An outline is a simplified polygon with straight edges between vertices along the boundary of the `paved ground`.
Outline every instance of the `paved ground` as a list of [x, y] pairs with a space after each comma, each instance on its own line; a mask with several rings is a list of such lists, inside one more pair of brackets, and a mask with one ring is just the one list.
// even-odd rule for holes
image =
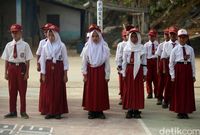
[[[114, 59], [115, 58], [111, 57], [111, 66], [112, 70], [111, 79], [109, 83], [109, 93], [110, 97], [111, 109], [105, 112], [107, 119], [103, 120], [98, 119], [92, 120], [87, 120], [87, 112], [83, 111], [81, 106], [82, 98], [82, 87], [83, 85], [80, 70], [81, 61], [79, 57], [74, 55], [69, 57], [70, 66], [69, 77], [69, 81], [67, 85], [67, 91], [69, 107], [69, 114], [65, 114], [63, 119], [59, 120], [45, 120], [43, 116], [42, 117], [38, 111], [39, 75], [36, 70], [36, 59], [32, 60], [31, 65], [30, 72], [30, 76], [28, 89], [27, 96], [27, 111], [30, 115], [30, 119], [26, 120], [20, 118], [20, 117], [13, 119], [4, 119], [2, 116], [8, 112], [8, 101], [7, 82], [3, 79], [4, 69], [4, 62], [0, 59], [0, 70], [3, 72], [0, 72], [0, 135], [14, 134], [21, 135], [47, 135], [51, 134], [56, 135], [121, 135], [182, 135], [187, 133], [190, 135], [200, 135], [200, 109], [199, 111], [200, 105], [200, 75], [198, 70], [197, 72], [197, 81], [195, 85], [196, 103], [197, 111], [190, 115], [191, 119], [185, 120], [180, 120], [176, 119], [176, 114], [168, 111], [168, 109], [163, 109], [159, 106], [155, 105], [157, 100], [151, 99], [145, 100], [145, 108], [142, 112], [142, 116], [143, 118], [139, 120], [133, 119], [128, 120], [124, 118], [125, 116], [125, 111], [120, 108], [122, 107], [118, 105], [118, 85], [117, 74], [115, 68]], [[200, 69], [200, 59], [196, 59], [196, 64], [197, 70]]]

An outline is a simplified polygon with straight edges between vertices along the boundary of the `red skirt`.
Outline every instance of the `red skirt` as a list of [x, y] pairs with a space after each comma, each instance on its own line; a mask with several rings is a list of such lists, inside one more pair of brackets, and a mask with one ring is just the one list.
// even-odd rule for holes
[[63, 62], [61, 61], [57, 61], [56, 64], [52, 63], [52, 61], [47, 60], [46, 63], [46, 76], [45, 80], [46, 88], [45, 87], [46, 91], [47, 111], [47, 114], [59, 114], [68, 113], [68, 109], [66, 91], [66, 84], [65, 84], [63, 79], [64, 77], [64, 69]]
[[108, 110], [110, 107], [109, 102], [108, 85], [108, 84], [105, 79], [105, 65], [100, 66], [95, 68], [91, 67], [88, 64], [87, 71], [87, 80], [84, 85], [84, 89], [83, 96], [82, 106], [83, 106], [85, 110], [92, 111], [99, 111]]
[[175, 78], [174, 87], [172, 93], [172, 100], [170, 106], [170, 111], [173, 111], [177, 113], [191, 113], [196, 110], [195, 104], [194, 89], [194, 85], [192, 73], [192, 69], [191, 64], [176, 64], [175, 67]]
[[143, 74], [143, 69], [141, 65], [140, 68], [137, 74], [135, 79], [134, 80], [133, 71], [133, 65], [128, 64], [126, 70], [126, 76], [124, 82], [124, 87], [123, 103], [123, 108], [126, 109], [143, 109], [144, 107], [144, 91]]
[[44, 82], [42, 82], [41, 78], [41, 74], [40, 76], [40, 86], [39, 101], [39, 112], [43, 113], [41, 114], [46, 114], [47, 112], [46, 94], [47, 93], [45, 87], [46, 87]]
[[163, 98], [164, 87], [165, 89], [164, 85], [165, 87], [166, 77], [164, 73], [163, 75], [163, 59], [162, 59], [160, 60], [159, 61], [159, 65], [158, 69], [159, 67], [158, 80], [158, 95], [157, 93], [158, 99], [162, 100]]

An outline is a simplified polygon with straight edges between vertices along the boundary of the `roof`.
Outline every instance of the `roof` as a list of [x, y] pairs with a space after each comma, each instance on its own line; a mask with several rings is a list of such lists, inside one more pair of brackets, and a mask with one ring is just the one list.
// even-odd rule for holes
[[76, 7], [66, 3], [60, 1], [50, 0], [41, 0], [39, 1], [50, 3], [58, 6], [62, 6], [68, 8], [76, 10], [83, 12], [85, 12], [85, 9], [84, 8]]

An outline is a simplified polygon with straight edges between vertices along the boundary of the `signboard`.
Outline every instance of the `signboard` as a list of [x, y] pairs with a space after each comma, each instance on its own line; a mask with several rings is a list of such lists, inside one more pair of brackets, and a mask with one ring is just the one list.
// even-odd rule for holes
[[97, 3], [97, 24], [100, 28], [102, 32], [103, 30], [103, 4], [102, 0], [98, 0]]

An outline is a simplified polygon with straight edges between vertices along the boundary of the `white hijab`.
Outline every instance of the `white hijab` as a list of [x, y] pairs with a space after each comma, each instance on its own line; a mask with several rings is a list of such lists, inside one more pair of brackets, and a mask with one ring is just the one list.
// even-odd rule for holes
[[[85, 46], [85, 50], [84, 52], [87, 57], [88, 55], [89, 62], [93, 67], [97, 67], [103, 64], [109, 57], [110, 53], [110, 49], [109, 49], [107, 44], [104, 40], [101, 33], [95, 30], [94, 29], [91, 33], [90, 31], [88, 42], [87, 40], [87, 45]], [[93, 42], [92, 37], [92, 36], [95, 31], [98, 34], [99, 38], [99, 42], [97, 43]]]
[[143, 45], [141, 43], [141, 37], [140, 33], [136, 32], [138, 38], [138, 42], [134, 44], [131, 40], [131, 37], [132, 33], [129, 34], [129, 37], [126, 45], [124, 49], [125, 53], [126, 51], [128, 52], [132, 52], [130, 53], [134, 52], [134, 69], [132, 70], [134, 70], [133, 74], [134, 72], [134, 80], [139, 70], [141, 63], [141, 57], [144, 53], [145, 55], [145, 52], [143, 48]]
[[[45, 52], [50, 53], [48, 55], [52, 57], [53, 61], [53, 63], [56, 63], [56, 61], [58, 57], [57, 55], [61, 55], [60, 54], [62, 48], [62, 44], [63, 44], [58, 33], [58, 32], [51, 30], [53, 33], [55, 37], [55, 40], [51, 43], [49, 39], [47, 40], [46, 44], [47, 48], [46, 46], [47, 51]], [[50, 30], [47, 32], [47, 36], [49, 34]]]

